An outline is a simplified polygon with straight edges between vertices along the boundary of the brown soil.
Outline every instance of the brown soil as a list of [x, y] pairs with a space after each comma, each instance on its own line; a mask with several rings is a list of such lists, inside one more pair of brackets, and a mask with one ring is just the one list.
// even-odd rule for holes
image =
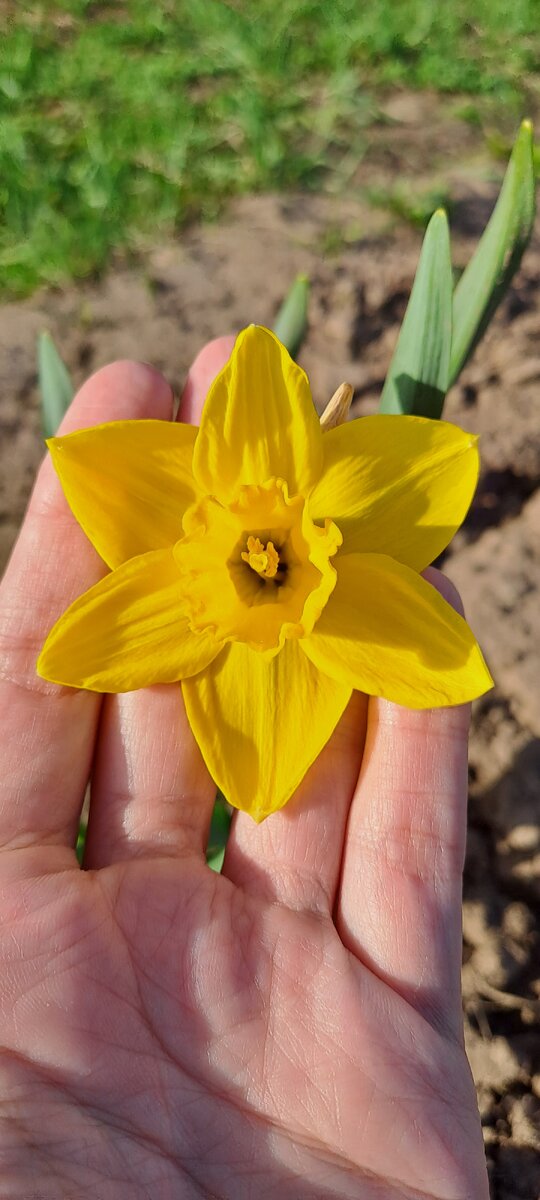
[[[447, 400], [446, 417], [481, 435], [482, 478], [470, 516], [445, 558], [445, 569], [462, 591], [470, 622], [482, 641], [498, 686], [476, 706], [471, 749], [470, 836], [465, 878], [463, 975], [466, 1042], [478, 1088], [494, 1200], [536, 1200], [540, 1195], [540, 965], [538, 916], [540, 912], [540, 831], [537, 814], [540, 783], [540, 237], [535, 238], [520, 275], [480, 349]], [[353, 199], [266, 196], [237, 201], [222, 224], [190, 230], [180, 242], [155, 249], [138, 268], [119, 267], [100, 283], [86, 283], [65, 292], [45, 293], [3, 308], [0, 336], [0, 567], [5, 560], [19, 524], [41, 450], [35, 364], [35, 337], [42, 327], [51, 330], [78, 383], [100, 365], [116, 357], [132, 356], [149, 360], [163, 370], [178, 390], [191, 359], [207, 339], [253, 321], [271, 324], [282, 294], [298, 270], [307, 271], [312, 281], [309, 334], [301, 355], [320, 408], [344, 378], [355, 386], [355, 414], [374, 412], [417, 262], [420, 236], [406, 228], [391, 228], [388, 217]], [[450, 181], [454, 198], [453, 251], [455, 265], [465, 264], [498, 190], [472, 149], [466, 168]], [[383, 144], [372, 156], [372, 168], [392, 178], [397, 152]], [[405, 97], [401, 129], [405, 144], [416, 119]], [[447, 133], [445, 138], [457, 163], [456, 138]]]

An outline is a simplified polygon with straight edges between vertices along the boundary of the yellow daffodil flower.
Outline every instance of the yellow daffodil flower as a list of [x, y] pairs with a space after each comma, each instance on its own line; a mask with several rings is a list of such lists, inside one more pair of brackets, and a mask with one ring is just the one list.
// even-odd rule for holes
[[370, 416], [321, 430], [306, 376], [271, 332], [252, 325], [241, 333], [228, 363], [211, 386], [199, 428], [154, 420], [114, 422], [49, 440], [48, 445], [72, 512], [112, 572], [72, 604], [50, 633], [38, 662], [38, 673], [55, 683], [102, 692], [128, 691], [156, 683], [181, 681], [189, 721], [211, 774], [230, 802], [260, 820], [286, 803], [329, 738], [355, 689], [416, 708], [457, 704], [482, 694], [492, 682], [469, 626], [419, 574], [445, 548], [467, 512], [477, 480], [478, 458], [474, 437], [447, 423], [406, 416]]

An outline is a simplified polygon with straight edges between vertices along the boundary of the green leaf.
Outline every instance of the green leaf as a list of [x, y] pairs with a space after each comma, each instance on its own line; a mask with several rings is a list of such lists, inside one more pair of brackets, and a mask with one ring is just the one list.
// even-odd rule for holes
[[230, 809], [222, 794], [218, 792], [212, 815], [206, 858], [209, 866], [215, 871], [219, 873], [223, 864], [231, 820]]
[[42, 419], [45, 436], [50, 437], [54, 435], [73, 397], [74, 389], [70, 376], [50, 334], [42, 331], [38, 339], [38, 372], [42, 411]]
[[293, 358], [297, 355], [305, 336], [307, 328], [307, 316], [309, 293], [309, 281], [307, 276], [299, 275], [291, 287], [280, 308], [274, 323], [273, 331], [280, 340], [286, 347]]
[[217, 873], [220, 873], [222, 868], [225, 856], [225, 846], [211, 854], [207, 854], [207, 864], [211, 869]]
[[384, 413], [412, 414], [434, 418], [440, 418], [449, 381], [449, 370], [452, 330], [452, 275], [448, 224], [445, 212], [439, 209], [433, 216], [427, 228], [409, 302], [381, 398], [380, 411]]
[[453, 307], [453, 333], [450, 372], [450, 383], [454, 382], [483, 335], [514, 274], [518, 268], [533, 229], [535, 214], [535, 187], [532, 126], [530, 121], [524, 121], [514, 145], [499, 197], [493, 213], [474, 254], [455, 288]]
[[80, 821], [76, 845], [76, 853], [79, 864], [82, 866], [86, 841], [87, 829], [86, 821]]

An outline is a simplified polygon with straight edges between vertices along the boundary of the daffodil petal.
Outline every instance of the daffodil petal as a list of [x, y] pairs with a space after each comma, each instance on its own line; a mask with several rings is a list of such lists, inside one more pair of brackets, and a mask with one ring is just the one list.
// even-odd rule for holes
[[382, 555], [349, 554], [336, 560], [337, 584], [311, 636], [299, 643], [314, 665], [337, 680], [356, 689], [413, 708], [455, 705], [475, 698], [492, 687], [492, 681], [475, 639], [467, 624], [429, 583], [406, 566]]
[[204, 673], [183, 682], [182, 687], [189, 720], [210, 773], [227, 798], [234, 806], [250, 813], [259, 822], [286, 803], [331, 735], [350, 697], [351, 685], [334, 681], [317, 670], [302, 652], [298, 640], [285, 642], [283, 650], [269, 661], [243, 644], [234, 642]]
[[108, 575], [73, 603], [50, 632], [37, 664], [38, 674], [56, 683], [101, 692], [125, 692], [158, 683], [173, 682], [203, 669], [220, 651], [222, 645], [207, 633], [195, 634], [191, 632], [181, 604], [178, 569], [171, 549], [149, 553], [130, 560]]
[[476, 487], [479, 465], [475, 437], [448, 422], [404, 415], [376, 415], [356, 419], [323, 434], [323, 465], [321, 477], [310, 498], [310, 513], [315, 520], [328, 516], [336, 521], [342, 533], [345, 552], [387, 554], [417, 571], [422, 570], [434, 560], [448, 544], [465, 517]]
[[273, 477], [284, 479], [291, 495], [305, 494], [319, 478], [322, 459], [322, 434], [306, 375], [290, 357], [287, 350], [269, 330], [252, 324], [239, 335], [230, 359], [213, 384], [206, 399], [193, 457], [193, 473], [202, 490], [225, 502], [232, 500], [242, 484], [263, 484]]
[[47, 444], [68, 502], [77, 520], [107, 565], [114, 568], [131, 557], [170, 546], [182, 536], [182, 515], [199, 494], [190, 471], [197, 428], [185, 424], [156, 420], [132, 420], [108, 423], [49, 440]]

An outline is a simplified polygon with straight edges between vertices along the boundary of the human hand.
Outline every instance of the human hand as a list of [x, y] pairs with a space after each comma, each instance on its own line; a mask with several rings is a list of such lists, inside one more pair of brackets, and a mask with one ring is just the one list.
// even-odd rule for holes
[[[55, 618], [106, 570], [68, 510], [49, 460], [45, 462], [0, 593], [0, 709], [3, 737], [0, 795], [0, 1024], [1, 1028], [0, 1195], [8, 1200], [174, 1200], [188, 1198], [311, 1200], [352, 1197], [368, 1200], [487, 1200], [488, 1190], [474, 1090], [462, 1044], [459, 980], [461, 875], [464, 851], [468, 709], [413, 712], [356, 694], [330, 741], [289, 805], [259, 826], [237, 813], [221, 877], [206, 868], [204, 853], [215, 791], [188, 726], [178, 687], [165, 686], [105, 699], [45, 683], [34, 674], [37, 655]], [[172, 396], [163, 378], [147, 367], [121, 362], [99, 372], [80, 390], [62, 431], [128, 417], [172, 418]], [[211, 379], [230, 353], [231, 338], [208, 346], [193, 366], [183, 398], [182, 418], [196, 420]], [[86, 782], [92, 771], [92, 796], [85, 871], [79, 869], [73, 849]]]

